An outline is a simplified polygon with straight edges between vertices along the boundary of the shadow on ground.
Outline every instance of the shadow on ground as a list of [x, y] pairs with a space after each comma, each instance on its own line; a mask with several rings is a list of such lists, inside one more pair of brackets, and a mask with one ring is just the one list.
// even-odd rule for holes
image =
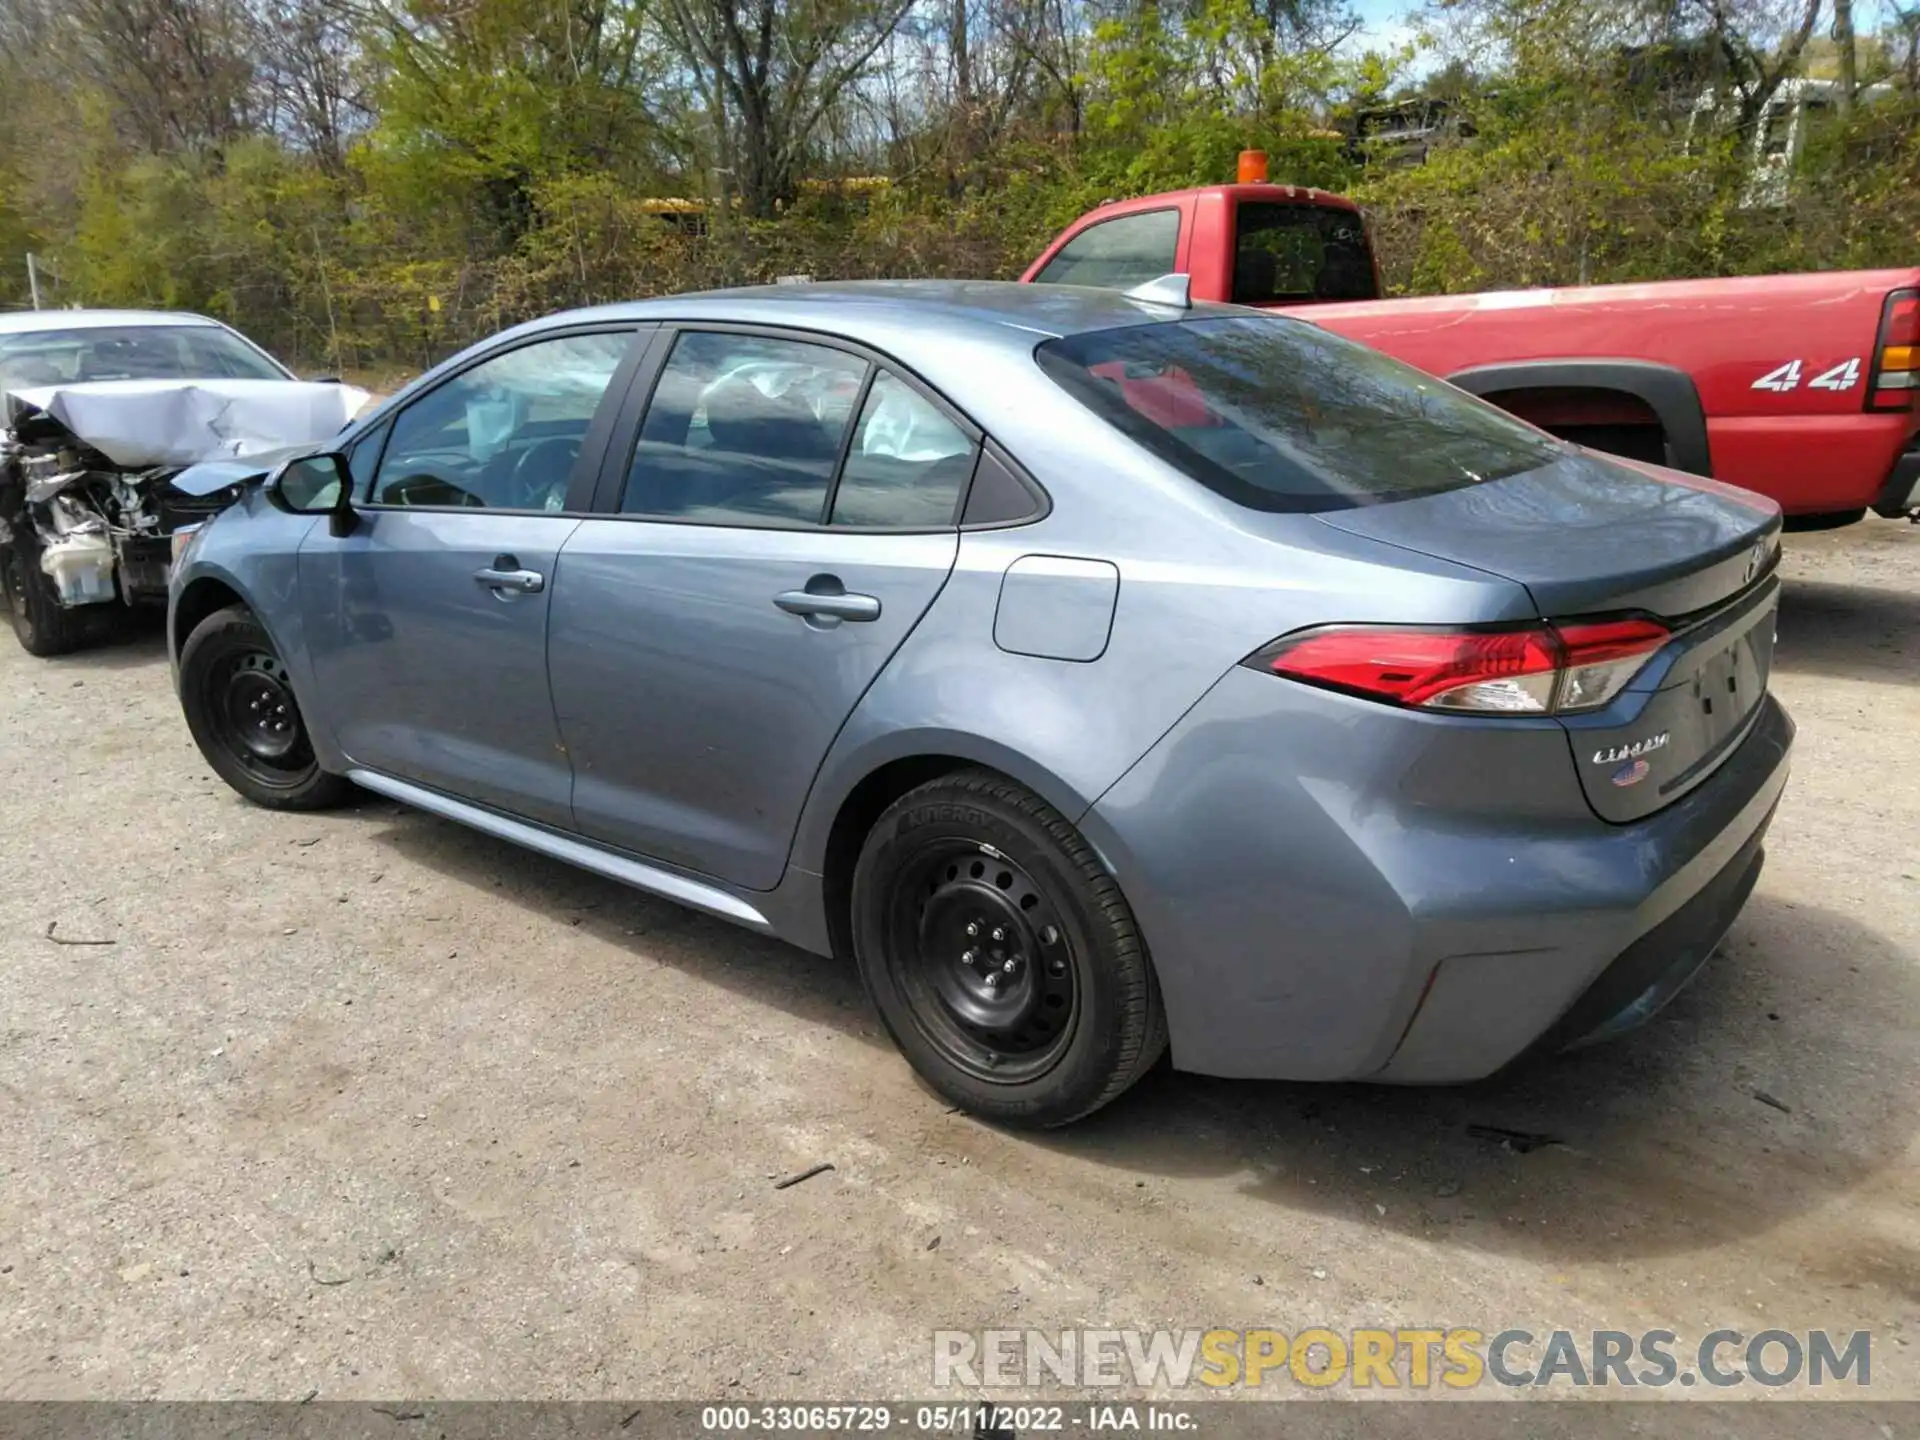
[[[100, 618], [95, 633], [67, 654], [33, 660], [34, 665], [44, 666], [48, 675], [61, 674], [81, 675], [91, 670], [119, 670], [138, 669], [167, 661], [165, 613], [158, 609], [116, 612]], [[4, 605], [0, 602], [0, 643], [13, 643], [7, 636], [12, 624]]]
[[[1618, 1259], [1725, 1245], [1807, 1216], [1902, 1163], [1920, 1122], [1908, 1053], [1920, 1016], [1920, 979], [1911, 960], [1853, 918], [1758, 894], [1697, 982], [1646, 1028], [1620, 1041], [1529, 1065], [1468, 1087], [1424, 1088], [1233, 1083], [1167, 1074], [1074, 1130], [1041, 1143], [1130, 1172], [1176, 1176], [1245, 1176], [1244, 1191], [1284, 1207], [1377, 1222], [1425, 1238], [1553, 1260]], [[1875, 1253], [1873, 1237], [1828, 1238], [1823, 1269], [1846, 1271], [1848, 1248], [1858, 1242], [1861, 1273], [1906, 1294], [1920, 1296], [1920, 1255]]]
[[[1003, 1135], [953, 1116], [955, 1143], [1033, 1145], [1114, 1173], [1117, 1179], [1230, 1179], [1247, 1196], [1281, 1208], [1380, 1224], [1434, 1241], [1541, 1257], [1620, 1259], [1718, 1246], [1810, 1214], [1901, 1160], [1920, 1124], [1908, 1039], [1920, 1026], [1920, 979], [1911, 962], [1862, 924], [1823, 908], [1791, 905], [1758, 894], [1702, 978], [1645, 1029], [1616, 1043], [1545, 1061], [1473, 1086], [1439, 1089], [1221, 1081], [1179, 1074], [1164, 1064], [1121, 1101], [1065, 1132]], [[851, 964], [807, 954], [447, 823], [376, 802], [368, 807], [381, 843], [460, 884], [501, 893], [558, 921], [814, 1024], [827, 1024], [892, 1055]], [[1862, 1264], [1875, 1280], [1920, 1295], [1920, 1256], [1876, 1257]], [[1879, 1088], [1872, 1103], [1861, 1103], [1862, 1076]]]
[[760, 1003], [771, 1004], [808, 1023], [825, 1023], [892, 1053], [892, 1047], [869, 1004], [852, 963], [818, 956], [753, 932], [421, 812], [370, 797], [358, 812], [378, 825], [375, 838], [409, 860], [470, 888], [498, 894], [602, 941], [630, 949]]
[[1778, 622], [1779, 639], [1774, 663], [1783, 670], [1849, 679], [1865, 678], [1920, 679], [1920, 591], [1906, 591], [1812, 580], [1788, 580], [1784, 586]]

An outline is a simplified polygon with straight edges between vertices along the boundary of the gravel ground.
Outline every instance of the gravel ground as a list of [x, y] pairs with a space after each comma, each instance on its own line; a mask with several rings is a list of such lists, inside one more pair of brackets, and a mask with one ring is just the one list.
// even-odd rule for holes
[[[249, 809], [204, 768], [179, 719], [157, 633], [49, 663], [0, 643], [0, 962], [0, 1396], [23, 1397], [853, 1397], [929, 1394], [933, 1328], [1465, 1324], [1482, 1328], [1873, 1329], [1873, 1394], [1920, 1397], [1920, 1076], [1920, 528], [1875, 522], [1790, 541], [1776, 686], [1801, 725], [1795, 770], [1759, 887], [1716, 964], [1645, 1032], [1512, 1079], [1447, 1091], [1213, 1082], [1161, 1072], [1093, 1121], [1046, 1138], [996, 1132], [954, 1113], [918, 1086], [878, 1029], [853, 972], [382, 801], [315, 819]], [[1522, 1153], [1468, 1132], [1475, 1125], [1549, 1134], [1563, 1143]], [[835, 1169], [784, 1190], [771, 1181], [823, 1160]]]

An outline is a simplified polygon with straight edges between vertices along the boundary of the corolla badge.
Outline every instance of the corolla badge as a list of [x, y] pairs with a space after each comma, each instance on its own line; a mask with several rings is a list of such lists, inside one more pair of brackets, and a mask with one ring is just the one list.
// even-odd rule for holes
[[1650, 773], [1651, 766], [1646, 759], [1635, 759], [1620, 767], [1611, 777], [1611, 783], [1617, 787], [1627, 787], [1638, 783]]
[[1632, 742], [1598, 750], [1593, 753], [1592, 762], [1597, 765], [1616, 764], [1623, 761], [1636, 759], [1665, 747], [1670, 740], [1670, 732], [1660, 732], [1654, 735]]

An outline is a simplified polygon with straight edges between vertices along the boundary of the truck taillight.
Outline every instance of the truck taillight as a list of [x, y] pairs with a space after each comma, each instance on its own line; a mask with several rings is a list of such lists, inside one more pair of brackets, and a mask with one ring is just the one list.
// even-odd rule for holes
[[1871, 383], [1868, 390], [1868, 408], [1875, 410], [1904, 410], [1914, 408], [1916, 393], [1920, 391], [1920, 289], [1890, 292], [1885, 302], [1876, 348]]
[[1609, 704], [1670, 638], [1667, 628], [1651, 620], [1627, 620], [1484, 630], [1348, 625], [1318, 627], [1280, 639], [1248, 659], [1247, 665], [1287, 678], [1399, 705], [1460, 713], [1537, 715], [1586, 712]]

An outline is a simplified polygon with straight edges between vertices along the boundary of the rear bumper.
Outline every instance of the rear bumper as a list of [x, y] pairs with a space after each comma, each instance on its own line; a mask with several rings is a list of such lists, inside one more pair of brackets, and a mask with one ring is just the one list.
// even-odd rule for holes
[[1898, 518], [1920, 510], [1920, 446], [1905, 453], [1896, 463], [1886, 483], [1872, 507], [1877, 514], [1890, 518]]
[[1679, 908], [1631, 943], [1582, 986], [1583, 965], [1542, 968], [1537, 957], [1471, 956], [1449, 958], [1437, 968], [1431, 988], [1390, 1061], [1374, 1078], [1400, 1082], [1446, 1082], [1478, 1078], [1505, 1063], [1489, 1056], [1554, 1052], [1623, 1035], [1652, 1018], [1692, 980], [1729, 930], [1756, 883], [1764, 857], [1762, 843], [1771, 808], [1731, 859]]
[[[1710, 780], [1643, 822], [1610, 826], [1587, 811], [1565, 757], [1564, 732], [1503, 728], [1485, 763], [1463, 753], [1459, 728], [1428, 746], [1424, 722], [1367, 702], [1291, 686], [1277, 718], [1272, 679], [1246, 671], [1228, 677], [1080, 822], [1120, 879], [1154, 957], [1178, 1068], [1226, 1076], [1437, 1083], [1479, 1079], [1538, 1045], [1558, 1047], [1638, 1023], [1676, 992], [1723, 936], [1757, 877], [1762, 838], [1786, 782], [1793, 723], [1770, 695], [1747, 737]], [[1479, 788], [1506, 796], [1498, 813], [1471, 809]]]

